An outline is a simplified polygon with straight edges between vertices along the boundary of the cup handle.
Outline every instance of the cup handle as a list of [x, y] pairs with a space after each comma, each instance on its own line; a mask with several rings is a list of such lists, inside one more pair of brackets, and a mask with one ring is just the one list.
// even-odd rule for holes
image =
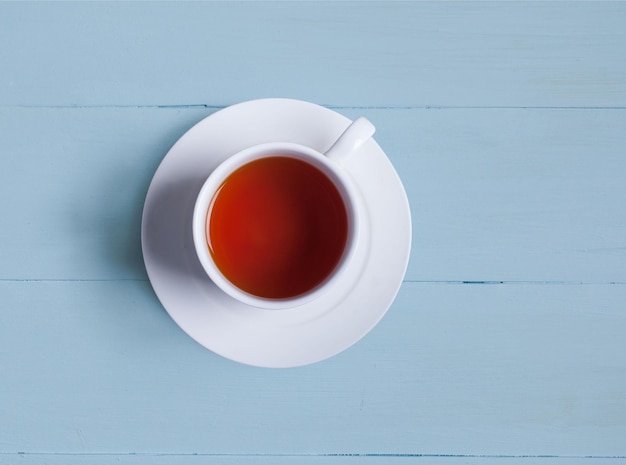
[[359, 117], [349, 125], [347, 129], [343, 132], [330, 148], [326, 151], [325, 155], [332, 160], [340, 162], [358, 151], [364, 142], [371, 138], [375, 131], [375, 126], [369, 120], [364, 117]]

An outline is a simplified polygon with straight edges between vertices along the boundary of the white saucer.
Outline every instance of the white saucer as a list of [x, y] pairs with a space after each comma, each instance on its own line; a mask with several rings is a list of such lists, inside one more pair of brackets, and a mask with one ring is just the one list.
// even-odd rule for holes
[[406, 271], [411, 244], [411, 220], [407, 197], [399, 177], [383, 151], [373, 139], [366, 142], [358, 156], [348, 160], [345, 165], [360, 192], [365, 219], [362, 238], [343, 282], [315, 301], [293, 309], [267, 310], [251, 307], [233, 299], [217, 288], [206, 275], [195, 254], [191, 230], [191, 217], [196, 197], [204, 181], [216, 166], [229, 156], [251, 145], [274, 141], [295, 142], [325, 152], [350, 123], [349, 119], [329, 109], [307, 102], [285, 99], [262, 99], [241, 103], [216, 112], [192, 127], [170, 150], [155, 173], [147, 194], [142, 219], [142, 249], [148, 276], [157, 296], [174, 321], [190, 336], [206, 348], [226, 358], [246, 364], [265, 367], [295, 367], [321, 361], [350, 347], [371, 330], [384, 315], [396, 296]]

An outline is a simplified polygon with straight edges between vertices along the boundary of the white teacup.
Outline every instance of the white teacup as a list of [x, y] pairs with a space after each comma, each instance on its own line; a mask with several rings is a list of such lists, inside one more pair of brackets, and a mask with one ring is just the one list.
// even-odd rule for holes
[[281, 309], [299, 306], [317, 298], [338, 282], [353, 256], [358, 241], [361, 224], [357, 194], [349, 176], [342, 164], [343, 159], [356, 155], [361, 145], [373, 135], [375, 128], [367, 119], [360, 117], [349, 126], [325, 154], [299, 144], [284, 142], [266, 143], [250, 147], [229, 157], [212, 172], [201, 189], [194, 208], [192, 229], [195, 248], [200, 262], [211, 280], [228, 295], [248, 305], [269, 309]]

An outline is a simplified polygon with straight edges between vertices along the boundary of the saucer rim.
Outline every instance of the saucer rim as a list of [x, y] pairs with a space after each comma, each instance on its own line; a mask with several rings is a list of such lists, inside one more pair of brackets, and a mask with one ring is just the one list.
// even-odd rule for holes
[[[302, 351], [302, 356], [289, 359], [266, 357], [266, 360], [247, 356], [245, 352], [235, 355], [212, 341], [207, 341], [205, 337], [195, 329], [191, 328], [185, 320], [185, 310], [169, 303], [170, 298], [165, 296], [163, 286], [169, 285], [156, 278], [157, 271], [152, 267], [150, 254], [145, 245], [149, 233], [146, 227], [146, 216], [154, 184], [159, 182], [163, 172], [174, 162], [182, 143], [192, 134], [202, 130], [208, 125], [215, 123], [219, 115], [241, 112], [251, 108], [260, 106], [267, 110], [278, 109], [304, 113], [308, 112], [322, 114], [326, 117], [347, 126], [351, 120], [335, 111], [309, 102], [291, 99], [272, 99], [251, 100], [233, 105], [220, 110], [202, 119], [189, 129], [172, 147], [164, 157], [156, 171], [147, 193], [142, 220], [142, 249], [144, 253], [144, 260], [151, 284], [162, 305], [175, 322], [191, 337], [204, 347], [225, 358], [248, 365], [264, 367], [292, 367], [312, 364], [331, 357], [349, 348], [361, 339], [377, 325], [389, 309], [401, 287], [409, 261], [412, 231], [410, 207], [402, 182], [386, 155], [374, 140], [370, 150], [383, 161], [391, 182], [395, 185], [397, 197], [394, 201], [398, 215], [403, 217], [400, 221], [405, 228], [401, 235], [399, 231], [397, 236], [404, 236], [402, 241], [392, 241], [392, 245], [401, 251], [401, 258], [394, 263], [397, 278], [386, 286], [386, 295], [385, 304], [380, 307], [369, 320], [369, 324], [360, 328], [357, 335], [353, 334], [332, 349], [321, 350], [317, 347], [311, 346]], [[328, 310], [320, 313], [315, 319], [323, 319], [324, 315], [331, 314], [354, 292], [358, 282], [341, 294], [338, 302], [332, 304]], [[234, 325], [243, 325], [248, 323], [239, 319]], [[205, 291], [214, 284], [210, 282], [205, 282]], [[371, 249], [364, 261], [370, 261]], [[294, 328], [293, 321], [289, 321], [287, 327]], [[301, 322], [299, 326], [305, 326], [312, 322]], [[366, 272], [361, 270], [358, 279]], [[322, 152], [324, 147], [314, 148]], [[219, 300], [218, 295], [210, 295]], [[287, 331], [284, 336], [288, 338]]]

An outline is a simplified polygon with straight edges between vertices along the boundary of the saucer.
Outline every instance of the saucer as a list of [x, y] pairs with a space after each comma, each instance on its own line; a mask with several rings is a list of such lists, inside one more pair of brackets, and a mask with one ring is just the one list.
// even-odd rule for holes
[[195, 200], [206, 178], [223, 160], [249, 146], [266, 142], [281, 141], [298, 143], [325, 152], [352, 121], [329, 109], [308, 102], [286, 99], [261, 99], [241, 103], [223, 109], [202, 120], [181, 137], [163, 159], [152, 180], [145, 201], [142, 220], [142, 251], [149, 279], [158, 298], [173, 320], [191, 337], [206, 348], [226, 358], [249, 365], [265, 367], [295, 367], [324, 360], [350, 347], [368, 333], [382, 318], [395, 298], [404, 277], [410, 252], [411, 224], [409, 205], [403, 186], [394, 168], [374, 139], [367, 140], [358, 155], [347, 160], [344, 166], [358, 189], [363, 217], [362, 232], [352, 260], [341, 280], [315, 301], [291, 309], [269, 310], [248, 306], [228, 296], [209, 279], [196, 256], [192, 238], [191, 221]]

